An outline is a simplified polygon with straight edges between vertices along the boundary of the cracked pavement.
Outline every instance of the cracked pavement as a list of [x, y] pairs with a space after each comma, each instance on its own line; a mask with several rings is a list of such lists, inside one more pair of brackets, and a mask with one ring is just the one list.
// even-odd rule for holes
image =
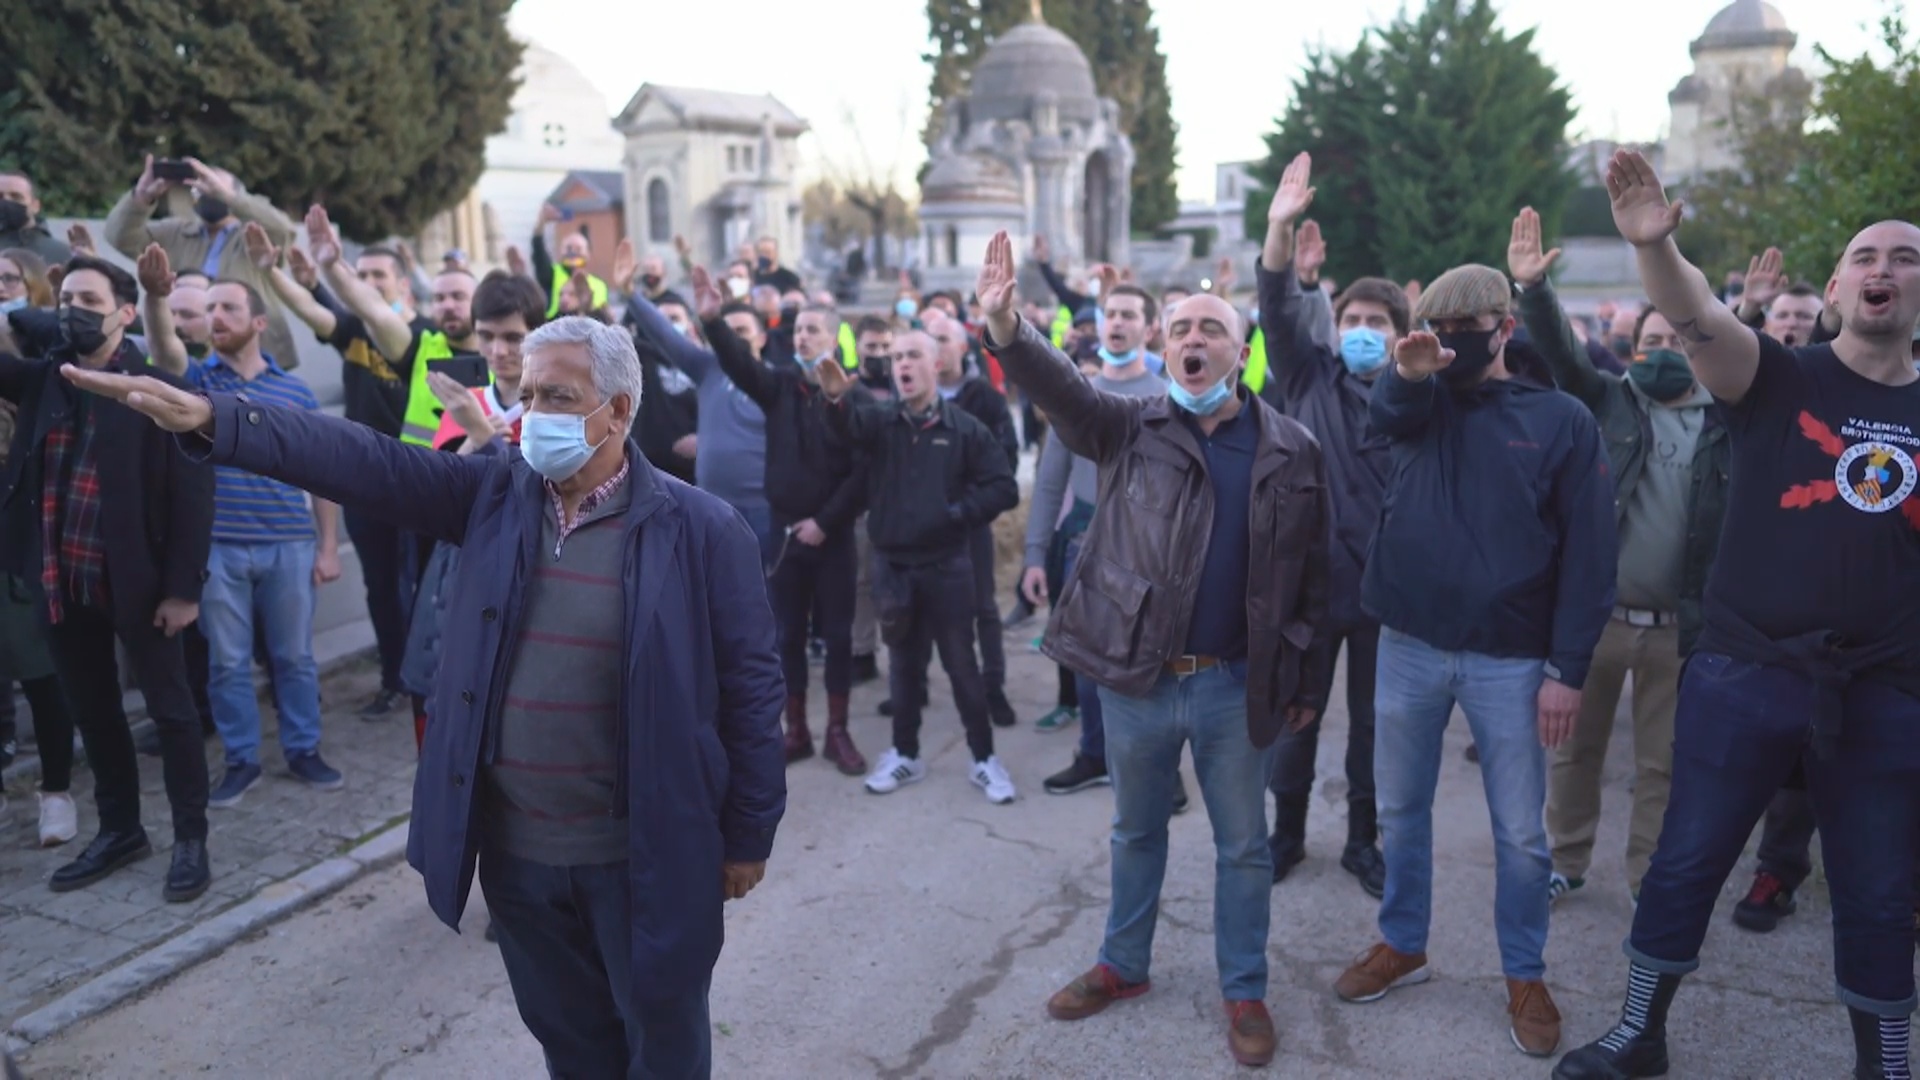
[[[1040, 779], [1068, 763], [1077, 731], [1042, 736], [1030, 724], [1052, 702], [1054, 673], [1009, 634], [1010, 692], [1024, 723], [995, 735], [1022, 794], [1012, 806], [989, 806], [967, 778], [965, 741], [940, 678], [923, 735], [932, 773], [926, 781], [878, 798], [816, 759], [793, 768], [788, 813], [765, 884], [728, 910], [728, 943], [714, 978], [715, 1074], [724, 1077], [1040, 1078], [1244, 1076], [1227, 1055], [1213, 959], [1211, 840], [1203, 805], [1175, 820], [1150, 993], [1076, 1025], [1049, 1021], [1043, 1007], [1052, 991], [1092, 964], [1104, 926], [1111, 796], [1105, 787], [1062, 798], [1043, 794]], [[135, 1077], [429, 1078], [543, 1076], [538, 1049], [520, 1023], [498, 957], [477, 932], [484, 923], [477, 888], [464, 935], [449, 934], [427, 912], [416, 875], [403, 866], [374, 875], [117, 1009], [35, 1046], [25, 1062], [35, 1080]], [[1344, 833], [1344, 712], [1335, 707], [1322, 742], [1307, 861], [1274, 891], [1269, 1002], [1280, 1033], [1280, 1055], [1266, 1075], [1289, 1078], [1546, 1078], [1551, 1063], [1522, 1057], [1510, 1046], [1492, 922], [1493, 856], [1477, 768], [1464, 762], [1465, 724], [1450, 727], [1437, 809], [1432, 982], [1359, 1007], [1334, 1000], [1329, 987], [1350, 959], [1374, 940], [1374, 904], [1336, 864]], [[1725, 891], [1697, 974], [1672, 1009], [1673, 1076], [1799, 1079], [1851, 1074], [1845, 1012], [1833, 1001], [1827, 900], [1816, 885], [1776, 933], [1760, 937], [1734, 929], [1727, 915], [1752, 866], [1748, 857]], [[1568, 1046], [1599, 1036], [1614, 1020], [1626, 971], [1618, 948], [1631, 916], [1622, 862], [1630, 746], [1620, 738], [1608, 765], [1603, 822], [1589, 886], [1558, 907], [1548, 949], [1548, 983], [1563, 1014]], [[884, 691], [867, 685], [854, 694], [854, 734], [869, 756], [885, 748], [887, 726], [873, 711]]]

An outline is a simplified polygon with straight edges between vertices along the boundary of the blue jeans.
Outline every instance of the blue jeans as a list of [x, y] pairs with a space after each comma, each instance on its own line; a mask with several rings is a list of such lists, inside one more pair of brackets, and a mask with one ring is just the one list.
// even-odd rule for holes
[[279, 743], [287, 758], [317, 751], [321, 730], [317, 668], [312, 648], [314, 540], [262, 543], [213, 543], [201, 600], [201, 625], [209, 646], [209, 698], [228, 761], [258, 764], [261, 724], [253, 678], [254, 626], [256, 618], [264, 630], [279, 718]]
[[1794, 766], [1804, 759], [1809, 798], [1818, 827], [1832, 899], [1834, 970], [1842, 1002], [1881, 1016], [1906, 1016], [1916, 1004], [1913, 958], [1914, 848], [1920, 812], [1920, 701], [1878, 681], [1856, 681], [1845, 689], [1843, 727], [1837, 747], [1827, 759], [1807, 750], [1816, 701], [1812, 679], [1790, 670], [1742, 661], [1718, 653], [1696, 652], [1683, 672], [1675, 721], [1672, 792], [1626, 948], [1628, 956], [1655, 971], [1682, 975], [1694, 970], [1719, 892], [1740, 857], [1746, 840]]
[[1266, 992], [1272, 862], [1266, 841], [1265, 789], [1272, 753], [1253, 747], [1247, 729], [1244, 663], [1181, 677], [1163, 674], [1145, 698], [1131, 698], [1101, 687], [1099, 692], [1107, 717], [1107, 760], [1116, 803], [1111, 840], [1111, 908], [1100, 959], [1130, 983], [1146, 980], [1168, 852], [1168, 829], [1183, 742], [1191, 744], [1196, 775], [1213, 830], [1216, 853], [1214, 921], [1216, 960], [1224, 1000], [1261, 1000]]
[[480, 885], [499, 940], [501, 954], [521, 1017], [542, 1048], [551, 1078], [628, 1078], [632, 1080], [704, 1080], [712, 1074], [707, 984], [676, 998], [652, 1001], [633, 998], [631, 974], [632, 921], [628, 863], [564, 867], [550, 866], [506, 855], [483, 847], [478, 864]]
[[771, 510], [764, 505], [757, 508], [745, 509], [735, 505], [736, 512], [740, 513], [750, 527], [760, 544], [763, 562], [763, 566], [771, 565], [773, 559], [779, 548], [779, 543], [782, 533], [774, 528]]
[[1442, 739], [1456, 702], [1465, 714], [1480, 756], [1480, 770], [1493, 828], [1496, 864], [1495, 926], [1505, 976], [1519, 981], [1543, 978], [1551, 865], [1544, 824], [1545, 758], [1538, 734], [1538, 695], [1543, 679], [1543, 661], [1438, 650], [1406, 634], [1382, 627], [1378, 649], [1374, 770], [1380, 830], [1387, 875], [1378, 921], [1383, 940], [1399, 953], [1425, 953], [1430, 926], [1433, 865], [1432, 809], [1442, 756]]
[[[1080, 738], [1078, 754], [1091, 760], [1104, 761], [1106, 756], [1104, 721], [1098, 684], [1083, 675], [1075, 675], [1075, 685], [1077, 702], [1080, 712]], [[1068, 541], [1064, 561], [1063, 581], [1070, 577], [1078, 560], [1085, 537], [1083, 533]]]

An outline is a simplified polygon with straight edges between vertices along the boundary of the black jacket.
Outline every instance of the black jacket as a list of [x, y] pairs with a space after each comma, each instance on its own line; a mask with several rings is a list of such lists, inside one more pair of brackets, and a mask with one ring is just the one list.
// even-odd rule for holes
[[982, 423], [1006, 454], [1010, 473], [1017, 470], [1020, 445], [1010, 409], [1004, 396], [984, 378], [971, 377], [964, 380], [951, 402]]
[[1268, 377], [1261, 396], [1315, 434], [1325, 460], [1333, 522], [1329, 627], [1354, 630], [1372, 622], [1360, 608], [1361, 579], [1380, 515], [1391, 465], [1390, 441], [1370, 428], [1369, 413], [1370, 384], [1351, 372], [1335, 350], [1316, 340], [1304, 310], [1306, 297], [1291, 266], [1275, 274], [1256, 264], [1260, 321], [1266, 337]]
[[937, 399], [928, 417], [915, 419], [899, 404], [870, 404], [850, 407], [845, 398], [828, 415], [836, 432], [867, 458], [870, 539], [875, 550], [896, 564], [931, 564], [964, 552], [971, 531], [1018, 504], [1019, 491], [1005, 456], [986, 427], [952, 403]]
[[1364, 610], [1382, 624], [1441, 650], [1547, 660], [1547, 676], [1575, 690], [1583, 686], [1595, 647], [1613, 611], [1617, 551], [1613, 482], [1598, 425], [1588, 408], [1569, 395], [1514, 377], [1451, 392], [1435, 378], [1409, 383], [1390, 366], [1375, 382], [1370, 401], [1373, 428], [1392, 441], [1392, 470], [1378, 532], [1363, 575]]
[[[833, 431], [827, 413], [833, 407], [819, 387], [806, 379], [799, 364], [768, 365], [755, 360], [746, 344], [720, 318], [706, 319], [705, 328], [721, 369], [737, 388], [760, 406], [766, 418], [765, 492], [777, 522], [788, 524], [811, 518], [829, 535], [849, 528], [865, 507], [867, 474], [865, 458], [852, 452], [844, 438]], [[855, 408], [872, 403], [866, 391], [856, 386], [847, 391], [846, 403]]]
[[[97, 425], [94, 442], [100, 487], [101, 519], [114, 623], [124, 629], [149, 628], [162, 599], [199, 602], [210, 549], [214, 490], [213, 469], [186, 459], [173, 437], [144, 416], [111, 399], [87, 396], [59, 376], [59, 365], [77, 359], [64, 346], [37, 360], [0, 354], [0, 397], [17, 404], [19, 416], [0, 494], [0, 562], [5, 570], [38, 588], [41, 575], [41, 508], [47, 432], [79, 406], [92, 411]], [[126, 343], [116, 359], [118, 367], [185, 388], [185, 383], [149, 366], [136, 348]]]

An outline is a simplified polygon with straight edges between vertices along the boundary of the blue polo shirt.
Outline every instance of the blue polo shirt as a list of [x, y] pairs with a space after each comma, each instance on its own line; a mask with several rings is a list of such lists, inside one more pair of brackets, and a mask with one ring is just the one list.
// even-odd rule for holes
[[1240, 411], [1233, 419], [1219, 425], [1209, 438], [1192, 415], [1180, 409], [1180, 417], [1202, 450], [1215, 500], [1213, 519], [1184, 652], [1232, 661], [1245, 659], [1248, 653], [1246, 600], [1250, 554], [1250, 508], [1253, 460], [1257, 449], [1258, 425], [1252, 401], [1243, 398]]
[[[217, 543], [274, 543], [317, 539], [306, 493], [290, 485], [230, 467], [216, 466], [215, 508], [212, 538]], [[267, 358], [267, 369], [252, 380], [244, 378], [216, 354], [189, 366], [187, 374], [193, 386], [210, 393], [244, 393], [253, 402], [318, 411], [319, 403], [306, 384]]]

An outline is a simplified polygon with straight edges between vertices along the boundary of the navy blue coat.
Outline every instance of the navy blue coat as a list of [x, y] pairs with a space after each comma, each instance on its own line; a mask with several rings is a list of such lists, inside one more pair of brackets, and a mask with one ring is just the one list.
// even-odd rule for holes
[[[673, 996], [704, 985], [719, 954], [723, 935], [723, 862], [766, 861], [785, 805], [785, 767], [779, 723], [785, 695], [757, 541], [738, 514], [719, 500], [654, 470], [629, 439], [631, 506], [623, 522], [631, 538], [625, 570], [627, 670], [622, 690], [621, 770], [616, 793], [628, 816], [633, 989], [642, 1000]], [[476, 797], [483, 764], [492, 752], [530, 566], [537, 557], [549, 497], [542, 480], [516, 452], [463, 456], [409, 446], [349, 421], [249, 402], [243, 395], [212, 395], [216, 425], [211, 450], [200, 436], [181, 437], [189, 453], [284, 481], [419, 534], [462, 547], [460, 567], [445, 596], [442, 658], [416, 780], [407, 858], [424, 877], [431, 910], [456, 929], [472, 883], [481, 833]]]

